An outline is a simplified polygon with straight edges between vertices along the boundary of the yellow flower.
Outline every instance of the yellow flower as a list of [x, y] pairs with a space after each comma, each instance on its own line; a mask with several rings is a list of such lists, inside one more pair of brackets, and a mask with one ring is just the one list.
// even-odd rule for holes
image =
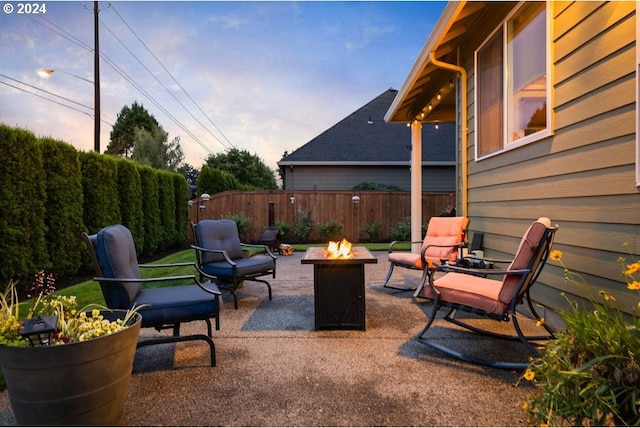
[[546, 423], [542, 423], [541, 422], [540, 427], [547, 427], [550, 426]]
[[529, 369], [527, 369], [524, 374], [524, 378], [529, 381], [533, 381], [535, 378], [535, 372]]
[[640, 282], [638, 281], [633, 281], [629, 283], [628, 282], [627, 288], [630, 290], [640, 290]]
[[545, 321], [544, 318], [542, 318], [536, 321], [536, 327], [538, 327], [543, 326]]
[[563, 255], [563, 253], [559, 250], [554, 250], [550, 252], [549, 258], [554, 261], [559, 261], [562, 259]]
[[616, 301], [616, 299], [614, 296], [607, 293], [603, 290], [600, 290], [600, 295], [602, 295], [605, 301]]
[[629, 265], [627, 265], [627, 270], [625, 271], [625, 275], [629, 276], [634, 274], [635, 273], [640, 271], [640, 261], [636, 261], [636, 262]]
[[522, 406], [522, 408], [525, 412], [526, 411], [529, 409], [529, 404], [528, 402], [524, 402]]

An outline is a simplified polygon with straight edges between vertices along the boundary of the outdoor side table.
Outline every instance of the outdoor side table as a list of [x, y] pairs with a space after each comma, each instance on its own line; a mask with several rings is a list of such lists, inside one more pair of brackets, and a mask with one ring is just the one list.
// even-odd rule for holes
[[366, 330], [365, 295], [365, 285], [364, 264], [377, 264], [377, 259], [364, 247], [351, 247], [352, 254], [349, 258], [326, 257], [324, 253], [325, 249], [321, 247], [309, 247], [301, 260], [301, 264], [314, 264], [314, 292], [315, 330], [330, 329], [349, 329]]

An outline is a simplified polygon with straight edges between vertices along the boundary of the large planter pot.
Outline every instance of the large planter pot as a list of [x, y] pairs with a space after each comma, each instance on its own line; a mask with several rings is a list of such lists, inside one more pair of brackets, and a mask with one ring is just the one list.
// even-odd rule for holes
[[[121, 419], [125, 399], [127, 395], [141, 322], [141, 316], [134, 313], [133, 324], [120, 332], [86, 341], [46, 347], [0, 347], [0, 365], [3, 371], [12, 407], [17, 423], [21, 425], [117, 425]], [[101, 311], [104, 318], [112, 321], [124, 317], [125, 311]]]

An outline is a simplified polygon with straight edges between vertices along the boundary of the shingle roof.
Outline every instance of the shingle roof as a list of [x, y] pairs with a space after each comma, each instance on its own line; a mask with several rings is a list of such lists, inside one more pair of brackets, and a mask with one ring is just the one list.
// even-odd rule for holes
[[[409, 162], [411, 153], [411, 129], [404, 124], [385, 122], [384, 117], [398, 92], [394, 89], [389, 89], [359, 109], [282, 159], [278, 163], [286, 164], [300, 162], [325, 162], [329, 163], [370, 162], [380, 163], [395, 162]], [[422, 128], [423, 148], [423, 162], [455, 162], [455, 144], [454, 140], [455, 124], [441, 124], [437, 130], [433, 124], [424, 124]]]

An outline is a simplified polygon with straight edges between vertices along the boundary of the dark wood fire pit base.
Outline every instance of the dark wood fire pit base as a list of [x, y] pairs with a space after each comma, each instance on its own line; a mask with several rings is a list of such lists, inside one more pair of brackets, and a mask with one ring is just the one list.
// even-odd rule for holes
[[325, 257], [323, 247], [310, 247], [301, 260], [301, 264], [314, 264], [314, 272], [315, 330], [330, 329], [350, 329], [365, 330], [366, 326], [364, 265], [368, 263], [377, 263], [377, 259], [364, 247], [352, 247], [352, 257], [344, 258]]

